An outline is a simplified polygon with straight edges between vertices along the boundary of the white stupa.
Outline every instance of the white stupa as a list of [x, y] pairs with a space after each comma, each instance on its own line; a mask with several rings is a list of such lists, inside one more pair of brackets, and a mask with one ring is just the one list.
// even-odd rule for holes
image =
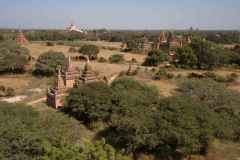
[[72, 20], [71, 26], [67, 28], [67, 31], [75, 31], [83, 33], [83, 32], [86, 33], [86, 31], [84, 31], [75, 26], [73, 21]]

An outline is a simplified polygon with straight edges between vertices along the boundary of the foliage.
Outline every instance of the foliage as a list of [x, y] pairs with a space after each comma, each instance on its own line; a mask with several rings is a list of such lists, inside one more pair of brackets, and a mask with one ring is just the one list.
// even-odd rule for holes
[[128, 41], [127, 44], [127, 51], [132, 51], [130, 50], [138, 49], [138, 44], [135, 42], [131, 40], [132, 41]]
[[29, 50], [27, 48], [23, 47], [15, 41], [11, 40], [6, 40], [0, 43], [0, 57], [1, 57], [6, 54], [11, 53], [24, 55], [28, 55], [29, 54]]
[[197, 65], [199, 69], [204, 68], [209, 69], [213, 69], [217, 66], [218, 62], [218, 58], [216, 54], [216, 53], [211, 50], [211, 43], [206, 41], [203, 41], [200, 39], [195, 38], [197, 39], [193, 39], [191, 44], [190, 45], [190, 46], [194, 52], [197, 57]]
[[102, 82], [94, 82], [92, 83], [86, 84], [77, 88], [73, 88], [68, 91], [69, 95], [66, 99], [65, 106], [70, 110], [72, 115], [78, 119], [81, 120], [91, 128], [94, 128], [93, 125], [100, 122], [105, 119], [109, 118], [109, 114], [111, 105], [112, 95], [112, 91], [110, 87], [106, 84]]
[[8, 54], [4, 54], [4, 55], [0, 60], [0, 72], [24, 72], [25, 70], [25, 65], [29, 64], [28, 63], [28, 61], [26, 57], [26, 56], [13, 53], [6, 53]]
[[238, 97], [240, 96], [240, 93], [236, 91], [227, 89], [226, 87], [210, 79], [206, 78], [198, 80], [192, 79], [188, 79], [187, 81], [183, 81], [179, 83], [179, 87], [178, 91], [182, 93], [187, 94], [186, 96], [196, 98], [200, 100], [205, 104], [209, 106], [212, 109], [220, 115], [218, 116], [224, 115], [227, 113], [229, 116], [234, 117], [234, 112], [239, 109], [238, 108], [240, 101]]
[[42, 156], [42, 160], [62, 159], [82, 160], [95, 160], [99, 159], [106, 160], [128, 160], [128, 158], [124, 156], [120, 153], [116, 153], [116, 151], [111, 145], [107, 144], [106, 145], [106, 140], [103, 138], [94, 142], [86, 142], [84, 146], [83, 147], [79, 147], [75, 146], [68, 141], [64, 138], [63, 138], [61, 142], [60, 147], [56, 148], [57, 147], [52, 146], [46, 142], [45, 141], [43, 145], [44, 149], [44, 156]]
[[74, 52], [74, 53], [79, 51], [75, 48], [74, 47], [70, 47], [68, 51], [68, 52], [72, 53], [70, 52]]
[[37, 157], [42, 154], [42, 145], [43, 141], [49, 141], [51, 145], [58, 146], [60, 143], [61, 137], [68, 137], [68, 140], [72, 142], [80, 137], [79, 136], [76, 130], [80, 130], [79, 126], [77, 122], [71, 119], [67, 118], [67, 116], [57, 113], [52, 114], [50, 113], [44, 113], [40, 114], [37, 110], [29, 106], [22, 104], [12, 104], [1, 102], [0, 103], [1, 126], [0, 131], [0, 159], [33, 159], [33, 157]]
[[52, 76], [57, 73], [58, 69], [62, 69], [64, 68], [66, 64], [66, 60], [65, 55], [61, 52], [57, 52], [49, 51], [41, 54], [37, 59], [35, 66], [34, 74], [37, 75], [48, 76]]
[[99, 48], [95, 45], [87, 44], [88, 45], [84, 45], [77, 51], [81, 54], [90, 56], [89, 57], [90, 60], [92, 58], [90, 57], [95, 57], [96, 58], [98, 53], [100, 52]]
[[137, 60], [134, 58], [132, 58], [132, 63], [137, 63]]
[[6, 94], [5, 92], [6, 96], [13, 96], [15, 91], [14, 90], [13, 88], [9, 87], [6, 89]]
[[46, 42], [46, 45], [49, 46], [54, 46], [54, 43], [52, 42]]
[[157, 65], [165, 60], [165, 56], [164, 52], [158, 49], [154, 48], [152, 50], [148, 52], [148, 57], [146, 58], [144, 63], [147, 65], [152, 65], [157, 66]]
[[64, 45], [64, 42], [60, 41], [61, 42], [57, 42], [57, 45]]
[[118, 53], [111, 55], [111, 62], [116, 63], [125, 61], [124, 55], [123, 54], [119, 54]]
[[155, 80], [167, 79], [171, 79], [175, 77], [174, 76], [173, 73], [167, 73], [166, 70], [159, 69], [158, 71], [153, 78]]
[[99, 60], [99, 62], [103, 63], [108, 61], [106, 60], [108, 59], [106, 59], [102, 57], [100, 57]]

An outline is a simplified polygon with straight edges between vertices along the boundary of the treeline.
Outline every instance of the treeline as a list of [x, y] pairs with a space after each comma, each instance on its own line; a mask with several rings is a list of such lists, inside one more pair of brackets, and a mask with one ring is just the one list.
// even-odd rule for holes
[[215, 139], [234, 141], [240, 141], [239, 110], [238, 108], [240, 103], [239, 99], [240, 93], [236, 91], [229, 90], [225, 87], [210, 79], [197, 80], [193, 79], [186, 80], [179, 83], [178, 88], [173, 96], [168, 98], [161, 98], [158, 89], [155, 87], [140, 83], [130, 78], [118, 78], [109, 86], [101, 82], [95, 82], [74, 88], [68, 91], [69, 95], [64, 102], [65, 104], [63, 111], [79, 120], [89, 128], [94, 129], [98, 128], [104, 123], [105, 129], [98, 132], [97, 137], [105, 137], [109, 143], [117, 149], [125, 149], [126, 154], [133, 154], [136, 159], [141, 153], [148, 154], [157, 155], [161, 157], [177, 156], [177, 158], [191, 154], [205, 154], [208, 147], [212, 144]]
[[[130, 41], [141, 42], [145, 35], [150, 42], [155, 43], [160, 35], [162, 30], [108, 30], [104, 29], [94, 30], [87, 30], [88, 34], [77, 32], [75, 31], [67, 32], [64, 30], [38, 30], [22, 30], [24, 34], [29, 41], [62, 41], [69, 40], [67, 41], [84, 40], [90, 40], [92, 41], [103, 40], [111, 42], [121, 42], [125, 43]], [[240, 32], [236, 31], [228, 30], [230, 31], [222, 30], [211, 31], [205, 30], [194, 31], [182, 30], [174, 30], [174, 33], [177, 38], [185, 40], [187, 36], [200, 38], [204, 37], [208, 40], [214, 42], [218, 44], [220, 43], [227, 44], [238, 43], [240, 39]], [[8, 39], [12, 39], [17, 36], [17, 29], [13, 34], [12, 30], [6, 29], [0, 29], [0, 41], [6, 40]], [[168, 36], [169, 30], [165, 31], [166, 36]]]

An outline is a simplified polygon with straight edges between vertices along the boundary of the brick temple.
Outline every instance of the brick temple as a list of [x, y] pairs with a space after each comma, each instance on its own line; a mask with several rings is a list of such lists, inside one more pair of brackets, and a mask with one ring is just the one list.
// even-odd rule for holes
[[62, 99], [66, 97], [67, 95], [66, 91], [69, 88], [77, 87], [79, 85], [84, 85], [85, 83], [89, 83], [97, 81], [102, 81], [106, 83], [107, 83], [107, 80], [105, 76], [104, 77], [103, 79], [97, 76], [93, 73], [91, 64], [90, 63], [88, 58], [87, 61], [85, 65], [83, 73], [76, 71], [76, 70], [73, 66], [70, 56], [69, 55], [68, 60], [65, 68], [61, 73], [59, 69], [59, 71], [57, 79], [55, 83], [55, 86], [51, 89], [52, 90], [48, 89], [47, 96], [47, 101], [46, 101], [48, 106], [52, 106], [53, 108], [57, 108], [62, 105], [60, 101]]
[[14, 40], [18, 42], [19, 43], [27, 43], [28, 41], [25, 36], [24, 36], [20, 27], [19, 26], [18, 34], [16, 38]]
[[170, 31], [167, 40], [165, 36], [164, 30], [163, 30], [160, 36], [157, 41], [157, 46], [155, 46], [159, 49], [164, 50], [170, 50], [171, 47], [176, 47], [181, 46], [181, 42], [180, 44], [178, 41], [179, 40], [174, 38], [174, 34], [172, 30]]

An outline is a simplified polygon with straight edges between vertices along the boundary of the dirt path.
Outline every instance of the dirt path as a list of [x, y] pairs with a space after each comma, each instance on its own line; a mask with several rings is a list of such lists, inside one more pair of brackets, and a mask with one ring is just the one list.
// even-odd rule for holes
[[29, 105], [31, 105], [44, 100], [47, 98], [45, 97], [39, 99], [26, 103]]
[[108, 84], [110, 85], [114, 79], [119, 75], [117, 74], [113, 76], [109, 79]]

